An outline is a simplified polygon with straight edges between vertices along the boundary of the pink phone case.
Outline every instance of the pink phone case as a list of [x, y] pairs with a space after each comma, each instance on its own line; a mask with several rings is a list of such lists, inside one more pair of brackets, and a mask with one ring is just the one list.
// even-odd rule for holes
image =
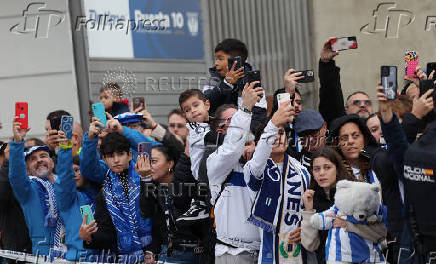
[[407, 51], [405, 55], [405, 64], [406, 62], [405, 68], [406, 72], [406, 76], [415, 77], [416, 77], [416, 72], [415, 74], [416, 69], [419, 64], [418, 56], [415, 51]]

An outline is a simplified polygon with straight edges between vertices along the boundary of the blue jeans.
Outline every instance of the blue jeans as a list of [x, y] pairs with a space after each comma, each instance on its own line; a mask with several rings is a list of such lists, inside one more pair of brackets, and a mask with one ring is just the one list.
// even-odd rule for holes
[[163, 244], [161, 253], [159, 255], [158, 263], [164, 263], [191, 264], [199, 264], [199, 255], [194, 253], [195, 252], [191, 251], [173, 250], [171, 256], [167, 256], [167, 249], [168, 249], [166, 245], [164, 245]]

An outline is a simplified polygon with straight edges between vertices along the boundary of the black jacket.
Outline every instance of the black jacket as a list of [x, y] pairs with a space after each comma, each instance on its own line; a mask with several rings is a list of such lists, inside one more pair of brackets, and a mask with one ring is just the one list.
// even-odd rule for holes
[[340, 68], [336, 66], [335, 62], [336, 61], [332, 60], [326, 63], [319, 61], [319, 78], [320, 82], [319, 95], [319, 111], [327, 124], [330, 124], [331, 121], [338, 117], [345, 115], [345, 107], [341, 85], [340, 78]]
[[7, 160], [5, 160], [0, 169], [0, 230], [2, 231], [1, 242], [3, 249], [23, 252], [32, 253], [32, 243], [29, 237], [28, 230], [22, 210], [12, 191], [9, 181], [8, 173], [9, 171], [9, 164]]
[[387, 218], [390, 238], [391, 240], [400, 241], [401, 236], [405, 220], [405, 216], [403, 213], [403, 204], [401, 198], [398, 173], [396, 172], [393, 161], [386, 150], [373, 145], [366, 147], [364, 151], [369, 155], [371, 168], [376, 174], [381, 186], [382, 192], [383, 204], [387, 206]]
[[[224, 78], [220, 76], [215, 67], [209, 69], [210, 76], [206, 85], [207, 88], [203, 89], [204, 94], [210, 103], [209, 115], [214, 117], [216, 109], [220, 106], [224, 104], [232, 104], [238, 106], [238, 98], [242, 92], [243, 86], [239, 85], [234, 85], [234, 88], [231, 87], [224, 82]], [[250, 128], [253, 133], [255, 133], [256, 129], [266, 118], [267, 109], [255, 106], [252, 110], [253, 113]], [[244, 67], [244, 71], [246, 72], [252, 70], [252, 66], [245, 62]]]
[[407, 139], [408, 143], [413, 143], [416, 139], [418, 133], [422, 133], [426, 127], [427, 123], [424, 119], [419, 119], [414, 115], [411, 113], [406, 113], [403, 118], [402, 124], [401, 124], [405, 132]]
[[[382, 123], [383, 133], [388, 144], [388, 151], [394, 161], [397, 172], [399, 172], [404, 185], [407, 219], [411, 226], [412, 232], [415, 242], [424, 246], [423, 250], [428, 252], [432, 251], [436, 251], [436, 216], [433, 208], [436, 197], [436, 186], [434, 178], [434, 173], [436, 169], [436, 122], [431, 123], [429, 129], [421, 138], [411, 145], [408, 144], [405, 133], [400, 128], [398, 118], [394, 115], [393, 119], [388, 124]], [[417, 252], [422, 254], [423, 252]]]

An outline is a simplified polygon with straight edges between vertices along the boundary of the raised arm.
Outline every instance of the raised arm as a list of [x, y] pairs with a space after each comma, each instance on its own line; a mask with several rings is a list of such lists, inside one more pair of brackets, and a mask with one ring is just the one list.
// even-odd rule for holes
[[14, 137], [10, 144], [9, 178], [11, 187], [17, 199], [20, 203], [24, 203], [29, 198], [32, 191], [31, 186], [31, 182], [26, 172], [26, 167], [24, 153], [24, 138], [28, 130], [20, 129], [21, 124], [18, 122], [16, 122], [16, 118], [14, 118], [13, 127], [13, 131]]
[[334, 119], [345, 114], [345, 107], [341, 85], [340, 78], [340, 68], [336, 66], [335, 61], [332, 59], [339, 54], [339, 53], [332, 50], [330, 43], [330, 39], [325, 42], [322, 49], [319, 64], [319, 78], [320, 82], [319, 97], [320, 101], [319, 104], [319, 111], [325, 120], [328, 124]]
[[94, 117], [90, 125], [88, 132], [84, 134], [82, 145], [82, 150], [80, 154], [80, 168], [81, 174], [87, 179], [99, 183], [103, 183], [105, 178], [108, 167], [103, 160], [101, 160], [100, 156], [97, 149], [98, 141], [98, 135], [100, 132], [100, 128], [104, 126]]
[[[72, 149], [68, 144], [64, 145], [61, 144], [58, 154], [58, 159], [57, 170], [58, 176], [55, 182], [54, 189], [56, 197], [59, 210], [68, 210], [72, 206], [74, 202], [77, 198], [77, 193], [76, 184], [74, 180], [74, 172], [72, 166], [73, 166]], [[60, 133], [64, 133], [61, 130]], [[64, 135], [60, 136], [64, 138]]]
[[258, 188], [252, 188], [258, 185], [253, 185], [256, 181], [263, 178], [263, 174], [267, 163], [268, 158], [269, 158], [278, 133], [280, 127], [284, 126], [287, 122], [292, 122], [291, 116], [294, 115], [294, 108], [288, 104], [279, 108], [274, 114], [272, 118], [268, 123], [263, 132], [263, 133], [258, 142], [252, 159], [245, 164], [244, 169], [244, 178], [246, 182], [248, 187], [254, 191], [258, 191]]
[[[251, 114], [239, 109], [233, 116], [223, 143], [218, 149], [209, 156], [206, 162], [209, 181], [211, 186], [216, 185], [220, 186], [225, 180], [228, 174], [233, 170], [234, 166], [239, 160], [243, 153], [245, 144], [246, 138], [250, 130]], [[253, 83], [244, 87], [243, 95], [243, 108], [251, 111], [255, 104], [259, 99], [258, 95], [264, 91], [259, 87], [253, 90], [255, 83], [254, 81]]]
[[393, 160], [397, 172], [401, 172], [399, 175], [402, 175], [402, 168], [404, 159], [404, 155], [409, 147], [405, 132], [402, 128], [397, 117], [393, 113], [391, 107], [387, 101], [386, 96], [383, 92], [384, 89], [379, 83], [377, 96], [379, 104], [379, 109], [381, 116], [381, 125], [384, 137], [387, 143], [388, 147], [388, 151]]

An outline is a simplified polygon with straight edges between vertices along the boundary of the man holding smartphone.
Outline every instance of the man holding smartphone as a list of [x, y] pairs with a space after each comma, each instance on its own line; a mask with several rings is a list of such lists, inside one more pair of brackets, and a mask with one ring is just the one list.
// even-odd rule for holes
[[331, 40], [336, 38], [329, 38], [324, 44], [321, 53], [319, 64], [319, 71], [320, 87], [319, 94], [320, 100], [319, 107], [319, 111], [322, 115], [325, 121], [329, 124], [335, 118], [348, 114], [357, 114], [362, 118], [368, 118], [373, 112], [372, 103], [368, 95], [363, 91], [357, 91], [348, 96], [345, 104], [344, 102], [340, 79], [340, 68], [336, 66], [334, 59], [340, 53], [337, 51], [333, 51], [331, 45]]
[[60, 239], [65, 235], [65, 227], [60, 216], [54, 191], [54, 182], [57, 177], [53, 172], [54, 168], [54, 163], [49, 154], [49, 150], [47, 146], [35, 146], [24, 152], [24, 138], [29, 129], [25, 130], [20, 128], [21, 124], [17, 120], [16, 116], [12, 125], [14, 137], [10, 144], [10, 153], [9, 178], [12, 189], [23, 210], [27, 226], [29, 227], [30, 237], [32, 241], [32, 250], [33, 254], [48, 255], [51, 257], [64, 257], [67, 249]]

